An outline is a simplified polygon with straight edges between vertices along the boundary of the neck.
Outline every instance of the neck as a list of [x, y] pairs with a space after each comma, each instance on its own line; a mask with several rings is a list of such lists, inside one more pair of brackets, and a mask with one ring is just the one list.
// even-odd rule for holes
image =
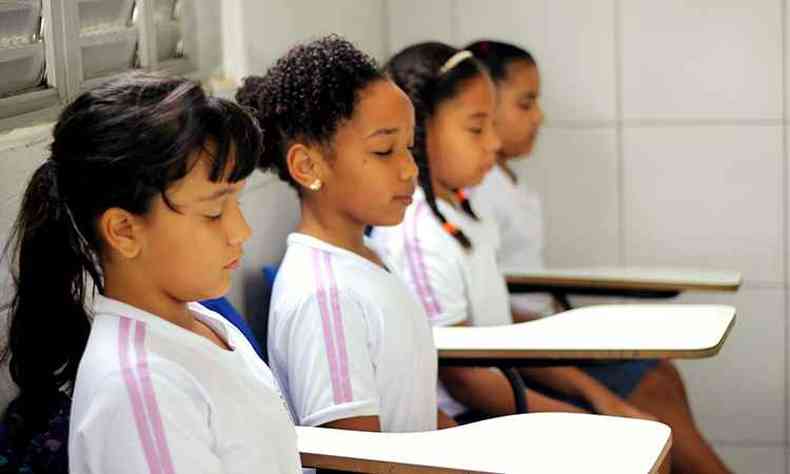
[[450, 188], [442, 183], [438, 180], [432, 176], [431, 178], [431, 182], [434, 195], [437, 199], [440, 199], [456, 207], [459, 203], [458, 199], [454, 191]]
[[123, 274], [112, 270], [111, 266], [105, 266], [104, 285], [104, 296], [115, 299], [145, 311], [188, 330], [192, 330], [194, 325], [194, 318], [189, 311], [185, 302], [177, 300], [163, 292], [151, 287], [150, 279], [142, 275], [138, 277], [133, 274]]
[[510, 168], [508, 164], [509, 158], [504, 156], [500, 154], [497, 159], [497, 166], [510, 178], [513, 183], [517, 183], [517, 176], [515, 172]]
[[367, 258], [368, 250], [364, 243], [364, 234], [365, 224], [358, 222], [346, 215], [333, 210], [323, 209], [318, 203], [306, 200], [302, 202], [301, 212], [302, 216], [297, 231], [311, 236], [335, 246], [354, 252]]

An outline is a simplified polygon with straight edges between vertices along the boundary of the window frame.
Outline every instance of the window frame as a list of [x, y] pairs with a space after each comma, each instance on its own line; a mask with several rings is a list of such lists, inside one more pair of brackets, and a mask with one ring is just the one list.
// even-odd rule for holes
[[[64, 105], [68, 103], [81, 93], [132, 69], [85, 80], [83, 78], [82, 45], [87, 41], [80, 37], [79, 4], [85, 0], [42, 0], [41, 14], [44, 22], [46, 74], [47, 88], [22, 93], [0, 99], [0, 132], [29, 125], [45, 120], [54, 120]], [[195, 63], [197, 51], [189, 46], [197, 44], [192, 37], [197, 34], [196, 28], [187, 26], [187, 15], [194, 14], [195, 0], [182, 0], [181, 32], [185, 53], [184, 57], [159, 61], [157, 55], [157, 31], [154, 14], [156, 0], [136, 0], [137, 16], [139, 66], [135, 70], [190, 76], [196, 74], [197, 68]]]

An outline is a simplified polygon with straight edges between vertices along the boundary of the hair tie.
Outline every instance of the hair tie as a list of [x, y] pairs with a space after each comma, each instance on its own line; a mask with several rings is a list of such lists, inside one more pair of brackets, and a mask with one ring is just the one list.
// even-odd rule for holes
[[453, 224], [449, 222], [445, 222], [442, 226], [444, 230], [451, 234], [451, 235], [455, 235], [458, 231], [458, 228]]
[[463, 201], [467, 200], [468, 197], [465, 191], [466, 190], [460, 189], [455, 192], [456, 196], [459, 200]]
[[439, 70], [439, 77], [445, 74], [454, 68], [460, 63], [469, 58], [474, 56], [471, 52], [467, 50], [461, 50], [456, 53], [452, 56], [443, 64]]

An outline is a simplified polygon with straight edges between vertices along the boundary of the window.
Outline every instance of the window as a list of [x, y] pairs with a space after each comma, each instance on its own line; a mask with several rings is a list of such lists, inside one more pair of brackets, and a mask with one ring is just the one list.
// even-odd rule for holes
[[0, 0], [0, 78], [0, 130], [22, 123], [26, 115], [49, 109], [55, 113], [64, 104], [84, 90], [119, 73], [135, 69], [184, 73], [195, 70], [184, 48], [184, 31], [195, 31], [184, 27], [184, 9], [191, 6], [194, 0]]

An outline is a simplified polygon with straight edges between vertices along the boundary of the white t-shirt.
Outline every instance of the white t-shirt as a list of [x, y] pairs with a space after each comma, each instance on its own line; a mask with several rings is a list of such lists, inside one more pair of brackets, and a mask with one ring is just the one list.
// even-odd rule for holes
[[[493, 218], [498, 227], [501, 239], [497, 254], [497, 259], [501, 269], [539, 270], [544, 268], [544, 237], [542, 203], [539, 195], [522, 184], [513, 182], [499, 166], [495, 166], [486, 176], [480, 185], [470, 191], [470, 198], [473, 208], [485, 208]], [[543, 315], [551, 314], [553, 299], [549, 294], [511, 295], [511, 305], [517, 310], [523, 310]]]
[[[499, 234], [496, 225], [484, 208], [474, 210], [481, 220], [475, 220], [462, 211], [441, 200], [437, 201], [440, 210], [448, 221], [459, 227], [472, 242], [473, 248], [467, 251], [455, 238], [445, 231], [427, 204], [423, 191], [419, 188], [414, 195], [414, 202], [407, 210], [403, 223], [395, 227], [377, 227], [371, 236], [382, 248], [386, 248], [388, 255], [399, 267], [409, 286], [423, 304], [432, 325], [437, 326], [455, 325], [465, 321], [474, 326], [507, 325], [512, 323], [507, 288], [496, 261], [496, 250], [499, 244]], [[465, 411], [465, 407], [451, 398], [440, 384], [439, 396], [440, 406], [448, 415], [453, 416]]]
[[437, 354], [425, 313], [398, 276], [354, 253], [301, 233], [293, 233], [288, 238], [288, 247], [273, 288], [269, 319], [268, 348], [271, 367], [285, 394], [295, 418], [300, 425], [318, 426], [335, 420], [363, 416], [378, 416], [384, 433], [436, 430], [436, 408]]
[[239, 330], [218, 315], [196, 303], [188, 305], [194, 316], [212, 328], [232, 350], [223, 350], [207, 339], [144, 311], [116, 300], [99, 296], [94, 305], [95, 316], [86, 350], [80, 362], [73, 397], [69, 437], [69, 466], [73, 474], [205, 473], [244, 474], [254, 472], [301, 473], [295, 428], [272, 374]]

